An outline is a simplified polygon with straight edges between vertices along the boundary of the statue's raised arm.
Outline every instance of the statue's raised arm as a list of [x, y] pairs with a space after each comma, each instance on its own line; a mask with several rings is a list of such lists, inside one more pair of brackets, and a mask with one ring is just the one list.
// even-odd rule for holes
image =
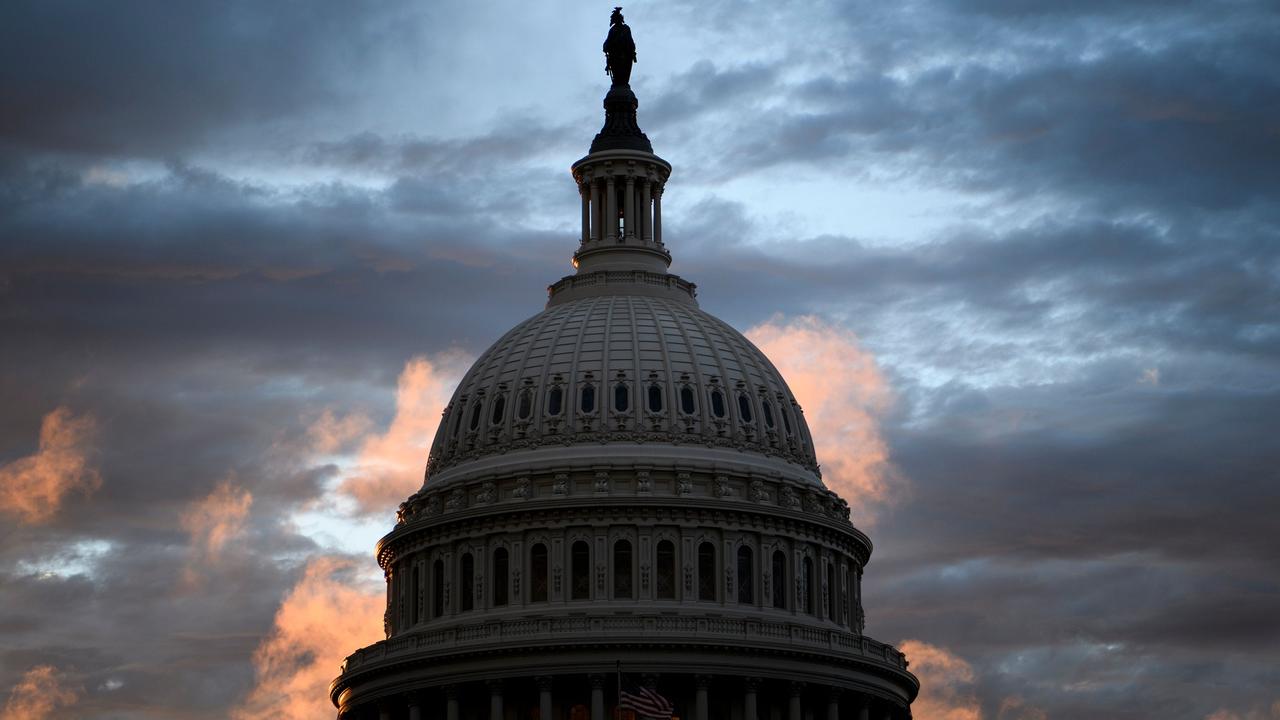
[[603, 46], [603, 50], [606, 56], [606, 72], [612, 77], [612, 86], [629, 86], [629, 81], [632, 65], [636, 60], [636, 51], [629, 27], [625, 23], [620, 7], [615, 7], [610, 20], [611, 26]]

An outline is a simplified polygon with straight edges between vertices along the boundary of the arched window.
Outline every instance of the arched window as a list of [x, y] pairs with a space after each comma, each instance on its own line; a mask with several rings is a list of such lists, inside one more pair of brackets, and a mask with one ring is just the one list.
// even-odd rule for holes
[[530, 554], [530, 602], [546, 602], [548, 595], [548, 552], [545, 544], [539, 543], [532, 546]]
[[675, 599], [676, 579], [675, 564], [675, 546], [670, 540], [661, 540], [656, 547], [656, 595], [658, 599]]
[[783, 406], [780, 410], [786, 434], [790, 437], [793, 433], [790, 418], [790, 413], [788, 409]]
[[838, 588], [836, 581], [836, 573], [834, 563], [827, 563], [826, 567], [827, 585], [827, 619], [831, 620], [835, 622], [839, 622], [839, 611]]
[[517, 404], [517, 417], [521, 420], [528, 420], [532, 411], [532, 392], [528, 389], [524, 389], [519, 393]]
[[493, 589], [493, 603], [495, 607], [506, 606], [508, 602], [509, 578], [509, 554], [507, 548], [496, 548], [493, 554], [493, 575], [491, 581], [491, 585]]
[[767, 400], [762, 400], [762, 413], [765, 424], [768, 429], [773, 429], [775, 426], [775, 421], [772, 410], [772, 403]]
[[686, 386], [681, 388], [680, 394], [681, 406], [682, 412], [686, 414], [693, 414], [697, 411], [695, 399], [695, 395], [691, 387]]
[[563, 407], [563, 391], [558, 385], [551, 388], [548, 393], [547, 406], [547, 414], [554, 417], [561, 414]]
[[814, 614], [814, 605], [816, 593], [816, 581], [812, 559], [806, 556], [802, 561], [802, 582], [804, 590], [804, 611], [808, 614]]
[[494, 400], [491, 415], [491, 425], [498, 425], [502, 423], [505, 416], [505, 395], [498, 395]]
[[473, 431], [477, 430], [479, 426], [481, 417], [481, 411], [482, 403], [478, 399], [473, 406], [473, 407], [469, 423], [469, 429]]
[[717, 418], [724, 418], [726, 414], [726, 408], [723, 393], [718, 389], [714, 389], [710, 393], [712, 414]]
[[740, 419], [744, 423], [749, 423], [753, 422], [753, 418], [750, 400], [748, 396], [743, 392], [738, 395], [738, 406]]
[[444, 612], [444, 595], [445, 573], [443, 560], [437, 559], [433, 562], [432, 579], [432, 615], [437, 618], [442, 616]]
[[411, 623], [416, 625], [420, 620], [421, 576], [419, 566], [415, 562], [411, 574], [411, 581], [412, 597], [410, 603], [410, 619]]
[[663, 396], [662, 389], [657, 385], [650, 385], [647, 392], [648, 410], [654, 413], [662, 412], [663, 407]]
[[737, 600], [739, 604], [754, 605], [754, 589], [755, 581], [753, 552], [751, 548], [744, 545], [739, 547], [737, 553]]
[[706, 601], [716, 601], [716, 562], [714, 545], [709, 542], [704, 542], [699, 545], [698, 552], [698, 566], [699, 600]]
[[629, 386], [625, 383], [620, 382], [615, 385], [614, 392], [614, 409], [618, 412], [627, 412], [629, 408]]
[[580, 398], [580, 408], [582, 413], [587, 414], [593, 413], [596, 407], [595, 396], [595, 389], [593, 385], [587, 384], [582, 387]]
[[613, 589], [615, 598], [632, 598], [632, 576], [633, 572], [632, 555], [632, 545], [629, 540], [622, 539], [615, 542], [613, 549]]
[[474, 559], [471, 553], [466, 553], [461, 556], [460, 573], [459, 602], [459, 612], [471, 611], [474, 607]]
[[775, 550], [772, 555], [772, 607], [780, 609], [786, 609], [786, 597], [789, 584], [786, 572], [786, 561], [785, 554], [780, 550]]
[[571, 547], [571, 599], [590, 599], [590, 554], [589, 545], [584, 541], [577, 541]]
[[461, 429], [465, 412], [463, 407], [458, 407], [453, 412], [453, 418], [452, 437], [456, 439]]

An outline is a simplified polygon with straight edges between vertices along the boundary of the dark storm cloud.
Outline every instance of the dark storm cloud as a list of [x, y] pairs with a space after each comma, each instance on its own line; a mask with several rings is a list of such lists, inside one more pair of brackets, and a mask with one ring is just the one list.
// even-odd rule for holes
[[296, 117], [312, 108], [342, 103], [351, 89], [344, 68], [376, 59], [379, 43], [391, 36], [399, 9], [393, 6], [366, 7], [344, 2], [262, 4], [251, 2], [207, 2], [51, 3], [22, 0], [5, 4], [0, 13], [0, 85], [5, 112], [0, 117], [0, 131], [6, 143], [28, 149], [92, 154], [167, 157], [186, 151], [213, 135], [246, 123], [262, 127], [282, 118]]

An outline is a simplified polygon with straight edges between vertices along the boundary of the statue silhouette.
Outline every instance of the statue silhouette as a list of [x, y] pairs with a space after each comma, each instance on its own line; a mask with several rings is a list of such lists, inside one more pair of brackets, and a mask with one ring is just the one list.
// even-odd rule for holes
[[636, 60], [635, 45], [629, 28], [625, 23], [620, 7], [615, 7], [610, 19], [611, 26], [603, 46], [603, 50], [606, 56], [606, 73], [611, 75], [613, 87], [623, 86], [628, 88], [632, 65]]

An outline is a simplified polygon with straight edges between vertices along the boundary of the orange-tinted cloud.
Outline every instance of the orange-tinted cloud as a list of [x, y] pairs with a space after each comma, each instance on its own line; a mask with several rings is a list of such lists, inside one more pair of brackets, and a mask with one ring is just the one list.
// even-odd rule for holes
[[272, 632], [258, 647], [254, 655], [256, 681], [254, 688], [232, 715], [235, 720], [299, 720], [333, 716], [335, 712], [328, 698], [327, 689], [345, 656], [357, 648], [382, 638], [382, 615], [384, 607], [384, 590], [375, 586], [360, 586], [350, 579], [355, 563], [345, 558], [322, 556], [309, 561], [302, 578], [284, 600], [276, 614]]
[[[395, 416], [385, 433], [368, 436], [360, 444], [354, 468], [339, 484], [339, 492], [355, 500], [360, 513], [390, 513], [407, 497], [421, 487], [429, 450], [443, 411], [465, 367], [466, 359], [462, 354], [450, 352], [432, 359], [418, 356], [407, 363], [398, 380]], [[325, 438], [332, 436], [332, 426], [341, 427], [345, 421], [331, 421], [329, 428], [313, 425], [311, 435]]]
[[777, 317], [748, 330], [746, 334], [770, 359], [782, 374], [800, 404], [812, 433], [825, 483], [850, 503], [857, 522], [872, 523], [877, 507], [889, 501], [895, 489], [887, 446], [879, 430], [878, 418], [891, 404], [893, 397], [888, 384], [870, 353], [862, 349], [856, 334], [812, 316], [787, 319]]
[[181, 516], [181, 526], [191, 535], [191, 552], [184, 578], [189, 585], [195, 583], [199, 577], [199, 569], [222, 562], [227, 545], [242, 534], [253, 500], [251, 492], [225, 479], [207, 496], [191, 503]]
[[48, 665], [39, 665], [26, 672], [12, 690], [1, 715], [0, 720], [43, 720], [54, 716], [55, 711], [73, 705], [79, 697], [79, 689], [71, 686], [57, 669]]
[[17, 515], [20, 520], [29, 524], [44, 523], [54, 516], [68, 493], [79, 491], [87, 495], [97, 490], [101, 484], [100, 473], [88, 462], [96, 423], [90, 415], [75, 416], [67, 407], [60, 407], [43, 417], [37, 453], [20, 458], [0, 467], [0, 510]]
[[906, 655], [910, 663], [909, 669], [918, 677], [921, 683], [920, 694], [912, 705], [912, 716], [924, 720], [981, 720], [982, 714], [978, 700], [972, 688], [974, 673], [971, 665], [961, 658], [939, 647], [915, 640], [906, 640], [900, 643], [900, 648]]
[[371, 430], [372, 422], [367, 416], [359, 413], [353, 413], [340, 418], [330, 409], [325, 409], [321, 416], [311, 423], [307, 432], [311, 447], [316, 451], [324, 454], [339, 452], [350, 446], [353, 442], [367, 434]]
[[1030, 705], [1020, 697], [1015, 696], [1006, 698], [1002, 701], [999, 710], [997, 720], [1048, 720], [1048, 715], [1043, 709]]

